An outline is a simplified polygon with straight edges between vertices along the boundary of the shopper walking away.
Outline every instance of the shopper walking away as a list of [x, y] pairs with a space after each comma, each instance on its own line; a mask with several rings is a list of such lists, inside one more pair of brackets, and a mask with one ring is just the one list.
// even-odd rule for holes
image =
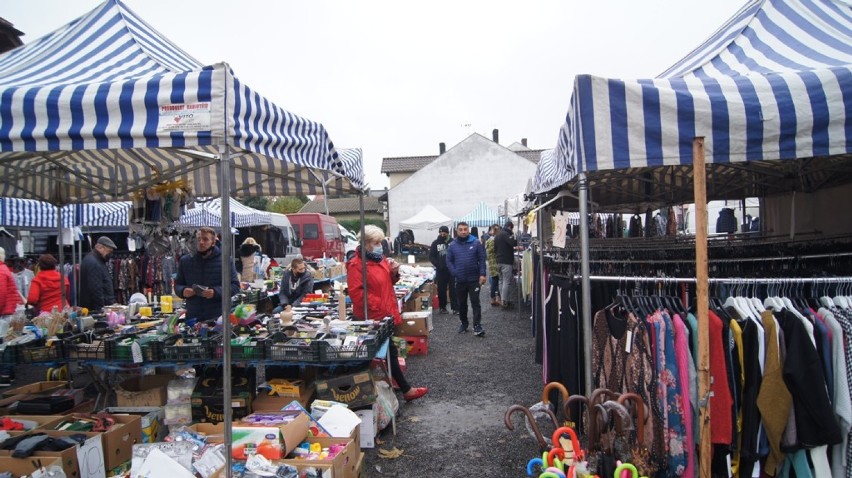
[[[383, 254], [381, 242], [384, 238], [384, 233], [379, 227], [367, 224], [364, 228], [364, 242], [366, 249], [366, 279], [363, 273], [361, 246], [356, 249], [356, 253], [346, 264], [348, 289], [352, 304], [354, 317], [359, 320], [364, 320], [364, 301], [367, 301], [367, 319], [378, 321], [391, 316], [395, 325], [402, 323], [394, 287], [394, 276], [399, 274], [392, 269], [399, 267], [397, 263], [391, 263]], [[406, 401], [411, 401], [423, 397], [429, 390], [425, 387], [411, 387], [402, 372], [398, 359], [398, 351], [393, 341], [389, 342], [389, 355], [391, 374], [396, 381]], [[365, 295], [365, 284], [367, 289]]]
[[80, 269], [80, 287], [78, 305], [93, 311], [99, 311], [105, 306], [115, 304], [115, 298], [112, 278], [107, 267], [106, 262], [117, 248], [114, 242], [109, 237], [103, 236], [97, 240], [93, 250], [84, 257]]
[[[216, 238], [215, 230], [208, 227], [202, 227], [197, 232], [196, 253], [184, 255], [180, 260], [175, 285], [175, 293], [180, 297], [184, 298], [186, 305], [186, 319], [193, 318], [203, 321], [216, 319], [223, 314], [221, 299], [222, 295], [222, 260], [220, 248], [214, 245]], [[231, 294], [240, 291], [240, 285], [233, 262], [229, 260], [230, 270]]]
[[436, 279], [439, 302], [439, 314], [447, 314], [447, 294], [449, 289], [449, 295], [451, 308], [454, 314], [457, 313], [458, 307], [455, 286], [455, 282], [452, 275], [447, 267], [446, 260], [447, 249], [452, 241], [449, 237], [449, 229], [446, 225], [439, 228], [439, 235], [431, 245], [429, 255], [430, 261], [436, 270]]
[[42, 254], [38, 259], [39, 273], [34, 278], [30, 286], [27, 303], [35, 308], [36, 313], [47, 312], [51, 312], [54, 306], [60, 311], [69, 304], [67, 298], [70, 297], [70, 284], [67, 278], [62, 277], [66, 293], [66, 301], [62, 303], [62, 288], [60, 285], [60, 272], [56, 269], [57, 263], [56, 258], [49, 254]]
[[500, 274], [500, 294], [503, 308], [509, 308], [512, 304], [509, 300], [510, 287], [513, 279], [513, 269], [517, 242], [514, 236], [513, 231], [514, 225], [511, 221], [507, 221], [502, 230], [495, 236], [495, 252]]
[[[9, 331], [12, 317], [16, 310], [17, 306], [23, 302], [20, 293], [17, 288], [12, 272], [5, 264], [5, 249], [0, 246], [0, 333], [0, 339], [4, 339], [7, 331]], [[14, 369], [10, 364], [0, 365], [0, 387], [10, 386], [14, 378]]]
[[499, 285], [499, 266], [496, 258], [495, 241], [495, 237], [500, 230], [499, 224], [492, 224], [489, 229], [488, 233], [488, 238], [485, 245], [487, 260], [488, 279], [490, 287], [491, 306], [500, 306], [501, 304]]
[[310, 271], [308, 271], [304, 260], [300, 258], [294, 258], [287, 270], [283, 274], [279, 287], [279, 304], [273, 311], [273, 313], [278, 313], [289, 307], [300, 305], [306, 294], [314, 292], [314, 280]]
[[481, 308], [479, 296], [480, 288], [486, 281], [486, 253], [478, 238], [471, 235], [468, 224], [464, 222], [459, 222], [456, 228], [457, 237], [449, 246], [447, 256], [447, 265], [456, 282], [456, 286], [459, 315], [461, 323], [458, 330], [459, 333], [465, 333], [468, 328], [468, 306], [467, 302], [469, 299], [472, 309], [474, 334], [480, 337], [484, 336], [485, 332], [481, 324]]
[[259, 264], [259, 258], [255, 258], [261, 253], [261, 248], [254, 238], [248, 236], [241, 245], [239, 251], [239, 257], [235, 263], [237, 273], [239, 274], [241, 282], [253, 282], [257, 279], [264, 279], [264, 275], [258, 276], [256, 269], [256, 260]]

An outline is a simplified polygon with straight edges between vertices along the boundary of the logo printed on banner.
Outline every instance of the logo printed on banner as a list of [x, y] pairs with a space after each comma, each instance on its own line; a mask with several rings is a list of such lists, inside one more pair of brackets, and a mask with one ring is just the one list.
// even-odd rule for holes
[[158, 132], [187, 131], [207, 131], [211, 130], [211, 102], [196, 102], [198, 103], [172, 104], [161, 105], [159, 109]]

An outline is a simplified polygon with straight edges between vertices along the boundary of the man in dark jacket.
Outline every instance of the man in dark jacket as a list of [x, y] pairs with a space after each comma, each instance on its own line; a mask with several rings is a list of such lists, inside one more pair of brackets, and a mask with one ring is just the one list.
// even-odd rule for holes
[[463, 334], [468, 329], [467, 301], [469, 298], [473, 311], [474, 335], [481, 337], [486, 334], [481, 325], [480, 287], [486, 282], [486, 253], [478, 238], [471, 236], [469, 226], [466, 222], [459, 222], [456, 229], [457, 238], [451, 242], [447, 250], [446, 263], [450, 272], [455, 279], [459, 314], [461, 322], [458, 332]]
[[108, 237], [102, 236], [97, 241], [92, 251], [82, 260], [80, 271], [80, 288], [78, 305], [93, 311], [99, 311], [105, 306], [115, 304], [115, 298], [113, 286], [113, 281], [106, 264], [108, 257], [117, 248], [114, 242]]
[[[215, 230], [207, 227], [198, 229], [196, 246], [197, 251], [195, 255], [187, 254], [180, 259], [177, 276], [175, 282], [175, 293], [186, 300], [186, 317], [205, 321], [217, 318], [223, 314], [221, 303], [222, 293], [222, 263], [221, 250], [213, 244], [216, 240]], [[230, 272], [231, 294], [236, 293], [241, 289], [235, 268], [232, 261], [228, 261], [230, 265]]]
[[502, 229], [496, 236], [494, 241], [496, 260], [499, 268], [500, 286], [500, 294], [502, 301], [501, 305], [504, 309], [510, 307], [511, 303], [508, 300], [510, 291], [510, 287], [513, 279], [513, 268], [515, 256], [515, 251], [517, 247], [517, 242], [513, 234], [513, 229], [514, 225], [511, 221], [507, 221]]
[[450, 302], [453, 313], [457, 314], [458, 309], [454, 279], [447, 266], [446, 261], [446, 256], [448, 247], [452, 240], [449, 237], [449, 230], [447, 226], [441, 226], [439, 229], [439, 235], [435, 241], [431, 244], [429, 255], [430, 261], [436, 270], [436, 279], [439, 302], [439, 314], [447, 314], [447, 293], [449, 287]]

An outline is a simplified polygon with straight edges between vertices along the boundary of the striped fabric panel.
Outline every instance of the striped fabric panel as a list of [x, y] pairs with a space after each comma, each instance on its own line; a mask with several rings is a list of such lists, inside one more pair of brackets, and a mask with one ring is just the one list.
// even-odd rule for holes
[[472, 227], [476, 226], [480, 228], [489, 226], [498, 222], [499, 218], [497, 212], [489, 207], [484, 203], [480, 202], [475, 206], [473, 210], [463, 217], [454, 221], [454, 223], [465, 222]]
[[576, 172], [692, 164], [692, 138], [704, 135], [708, 162], [719, 163], [819, 157], [852, 153], [852, 122], [848, 117], [852, 108], [852, 7], [830, 0], [755, 0], [747, 4], [705, 42], [655, 80], [617, 80], [584, 75], [576, 77], [569, 110], [551, 159], [544, 154], [537, 170], [533, 190], [545, 192], [567, 182]]
[[[181, 225], [191, 227], [200, 227], [204, 226], [221, 227], [221, 199], [217, 198], [206, 202], [198, 204], [195, 208], [188, 210], [177, 223]], [[246, 227], [258, 225], [266, 225], [271, 224], [271, 216], [266, 212], [257, 210], [244, 205], [231, 197], [229, 203], [230, 207], [231, 227]]]

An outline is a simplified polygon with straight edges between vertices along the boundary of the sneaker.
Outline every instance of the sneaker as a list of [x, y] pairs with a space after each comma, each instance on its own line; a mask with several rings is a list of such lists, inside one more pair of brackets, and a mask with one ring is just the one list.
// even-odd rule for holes
[[5, 372], [4, 373], [0, 373], [0, 387], [8, 387], [12, 385], [12, 378], [10, 374], [11, 373]]
[[452, 315], [459, 315], [459, 311], [457, 310], [453, 310], [452, 313]]
[[482, 337], [486, 334], [485, 333], [484, 329], [480, 326], [475, 326], [474, 329], [474, 335], [478, 337]]
[[466, 333], [468, 329], [468, 326], [465, 324], [460, 324], [458, 329], [458, 333]]
[[418, 399], [422, 397], [428, 393], [428, 387], [412, 387], [407, 393], [403, 394], [403, 398], [408, 402]]
[[439, 314], [442, 315], [446, 315], [448, 313], [446, 309], [447, 308], [440, 308], [439, 310]]

